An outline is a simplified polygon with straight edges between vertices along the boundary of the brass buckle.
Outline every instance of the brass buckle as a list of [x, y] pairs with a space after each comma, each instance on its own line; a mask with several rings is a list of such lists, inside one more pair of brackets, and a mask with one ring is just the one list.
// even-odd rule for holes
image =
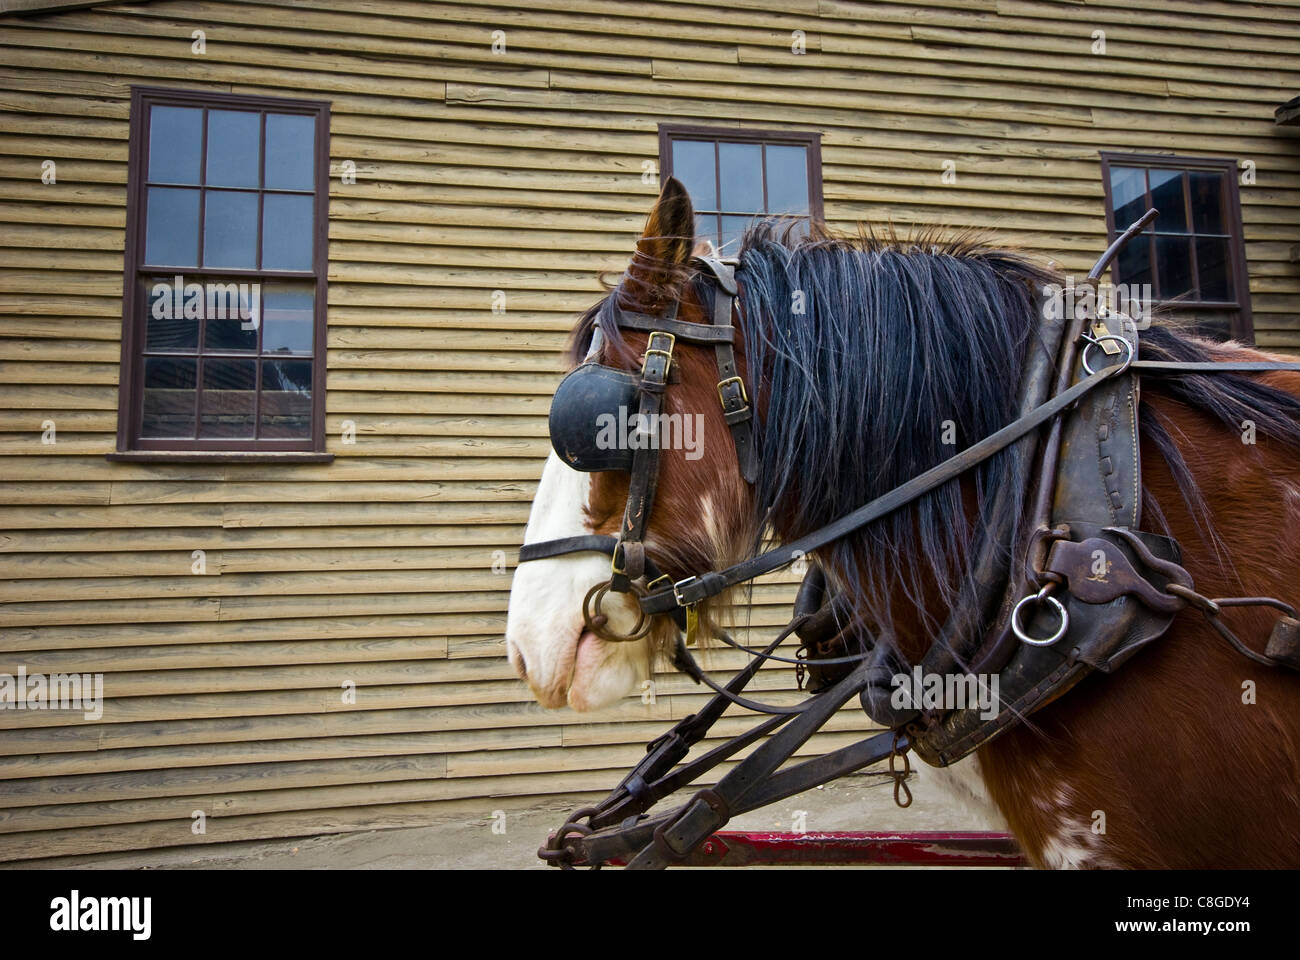
[[620, 568], [617, 563], [618, 556], [623, 552], [623, 546], [621, 540], [615, 547], [611, 555], [611, 572], [617, 575], [626, 575], [626, 567]]
[[739, 385], [742, 400], [744, 404], [748, 404], [749, 400], [744, 382], [739, 376], [734, 376], [719, 382], [717, 386], [718, 394], [720, 401], [725, 410], [727, 402], [723, 394], [723, 388], [728, 384], [734, 382]]
[[[666, 378], [672, 364], [672, 352], [675, 346], [675, 338], [673, 334], [661, 331], [655, 331], [650, 334], [647, 344], [647, 348], [642, 356], [642, 374], [644, 378], [646, 361], [651, 355], [662, 355], [665, 359], [665, 369], [664, 374]], [[666, 349], [654, 347], [655, 337], [667, 337], [668, 345]]]
[[672, 581], [670, 576], [666, 574], [663, 574], [654, 580], [647, 583], [646, 590], [651, 593], [656, 592], [660, 586], [666, 582], [671, 583]]

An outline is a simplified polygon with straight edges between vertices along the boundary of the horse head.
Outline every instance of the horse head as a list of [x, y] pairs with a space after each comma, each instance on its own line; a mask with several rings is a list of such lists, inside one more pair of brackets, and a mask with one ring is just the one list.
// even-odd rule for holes
[[[693, 256], [713, 251], [695, 247], [695, 217], [687, 191], [677, 180], [669, 178], [649, 215], [644, 233], [621, 281], [577, 322], [571, 347], [571, 361], [630, 374], [622, 379], [604, 374], [608, 410], [578, 403], [576, 409], [565, 407], [564, 416], [599, 447], [607, 464], [631, 460], [630, 449], [649, 443], [658, 450], [653, 499], [640, 541], [656, 573], [678, 579], [741, 556], [748, 547], [751, 494], [738, 466], [733, 440], [720, 401], [713, 347], [679, 341], [671, 351], [662, 405], [653, 424], [640, 419], [633, 395], [618, 404], [618, 383], [630, 384], [641, 369], [650, 332], [620, 329], [617, 317], [623, 311], [656, 318], [674, 313], [676, 322], [708, 326], [711, 307]], [[640, 615], [635, 592], [608, 591], [598, 598], [596, 619], [583, 615], [593, 605], [592, 591], [611, 580], [611, 556], [593, 549], [523, 562], [516, 571], [509, 602], [506, 642], [511, 664], [544, 707], [568, 706], [581, 711], [599, 709], [632, 692], [648, 675], [656, 654], [664, 650], [674, 628], [665, 617], [646, 623], [646, 634], [631, 640], [606, 639], [635, 634]], [[577, 470], [553, 451], [546, 461], [525, 532], [525, 546], [572, 537], [619, 536], [629, 501], [631, 474], [625, 469]], [[746, 373], [738, 343], [736, 361], [741, 379]]]

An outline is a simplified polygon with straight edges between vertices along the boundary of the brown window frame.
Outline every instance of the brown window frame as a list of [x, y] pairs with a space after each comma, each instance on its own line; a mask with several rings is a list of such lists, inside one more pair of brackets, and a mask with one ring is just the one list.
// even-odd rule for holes
[[[1227, 317], [1230, 337], [1249, 343], [1254, 343], [1253, 319], [1238, 180], [1238, 163], [1235, 159], [1201, 157], [1167, 154], [1149, 154], [1100, 151], [1108, 243], [1128, 224], [1117, 225], [1114, 221], [1114, 208], [1111, 179], [1111, 166], [1219, 173], [1224, 184], [1221, 194], [1223, 224], [1227, 229], [1231, 253], [1229, 259], [1235, 301], [1206, 301], [1173, 298], [1156, 301], [1173, 309], [1186, 309], [1209, 313], [1221, 313]], [[1191, 229], [1193, 225], [1187, 180], [1183, 177], [1183, 193], [1189, 236], [1198, 236]], [[1117, 257], [1111, 268], [1112, 283], [1119, 283], [1119, 266]], [[1155, 233], [1149, 229], [1135, 243], [1146, 237], [1153, 245]], [[1153, 247], [1149, 255], [1152, 269], [1157, 268]], [[1192, 244], [1192, 265], [1195, 270], [1195, 244]]]
[[[744, 129], [696, 125], [660, 124], [658, 128], [659, 140], [659, 165], [662, 177], [673, 176], [671, 143], [675, 139], [711, 141], [716, 145], [721, 141], [733, 143], [751, 143], [802, 146], [807, 148], [809, 207], [809, 220], [824, 221], [824, 205], [821, 150], [821, 133], [814, 132], [768, 129]], [[745, 211], [731, 213], [720, 211], [706, 211], [720, 216], [731, 215], [763, 216], [764, 214]], [[719, 203], [721, 198], [720, 169], [715, 153], [715, 166]], [[767, 203], [766, 165], [763, 170], [763, 190], [765, 207]], [[734, 251], [723, 256], [735, 256]]]
[[[123, 320], [116, 452], [107, 458], [119, 460], [153, 459], [189, 461], [262, 459], [324, 462], [333, 459], [325, 450], [325, 432], [330, 102], [323, 101], [132, 85], [129, 129], [127, 207], [124, 259]], [[228, 281], [309, 281], [314, 282], [311, 419], [310, 438], [142, 438], [144, 352], [147, 296], [142, 290], [147, 277], [161, 276], [164, 269], [200, 278]], [[203, 267], [149, 268], [144, 259], [145, 233], [144, 201], [147, 183], [150, 112], [153, 106], [254, 110], [313, 116], [317, 122], [313, 158], [314, 189], [312, 266], [309, 271]], [[263, 184], [258, 187], [259, 197], [267, 191]], [[203, 205], [200, 201], [200, 232]]]

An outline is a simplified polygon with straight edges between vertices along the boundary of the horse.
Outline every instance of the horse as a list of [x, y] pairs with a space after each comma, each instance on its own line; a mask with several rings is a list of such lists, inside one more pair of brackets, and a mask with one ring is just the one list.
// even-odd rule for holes
[[[1058, 270], [981, 234], [927, 229], [906, 237], [889, 230], [838, 236], [823, 226], [759, 219], [743, 234], [737, 267], [736, 364], [753, 406], [757, 477], [746, 481], [718, 397], [713, 350], [687, 344], [673, 352], [674, 381], [663, 408], [700, 424], [699, 450], [661, 449], [657, 491], [644, 535], [645, 551], [673, 581], [745, 559], [769, 537], [788, 544], [927, 469], [1014, 419], [1017, 385], [1035, 345], [1042, 312], [1028, 292], [1035, 283], [1063, 283]], [[1114, 673], [1094, 674], [946, 771], [955, 790], [984, 802], [1013, 833], [1031, 864], [1044, 868], [1300, 867], [1300, 676], [1244, 658], [1192, 607], [1176, 613], [1166, 633]], [[1142, 378], [1139, 412], [1142, 513], [1155, 526], [1183, 545], [1185, 567], [1204, 596], [1295, 594], [1300, 575], [1300, 372], [1280, 371]], [[1009, 494], [1014, 515], [1025, 513], [1034, 462], [1009, 448], [900, 509], [817, 551], [816, 558], [861, 622], [878, 627], [908, 662], [917, 662], [957, 597], [990, 501]], [[609, 557], [577, 552], [519, 565], [511, 588], [506, 635], [508, 659], [542, 706], [597, 710], [636, 690], [676, 629], [662, 616], [638, 642], [608, 642], [583, 613], [590, 592], [611, 575]], [[631, 371], [647, 348], [646, 335], [614, 323], [613, 307], [707, 325], [709, 306], [694, 257], [694, 212], [684, 187], [667, 178], [624, 276], [574, 327], [569, 360], [587, 359], [595, 336], [599, 363]], [[546, 461], [525, 532], [524, 544], [567, 537], [618, 534], [630, 488], [627, 472], [577, 472], [552, 452]], [[1199, 363], [1282, 359], [1244, 345], [1208, 341], [1162, 321], [1143, 331], [1138, 358]], [[600, 611], [618, 630], [629, 630], [638, 617], [635, 594], [609, 593]], [[1267, 612], [1243, 608], [1231, 614], [1243, 637], [1268, 636]], [[714, 620], [734, 599], [729, 593], [701, 606], [703, 619]]]

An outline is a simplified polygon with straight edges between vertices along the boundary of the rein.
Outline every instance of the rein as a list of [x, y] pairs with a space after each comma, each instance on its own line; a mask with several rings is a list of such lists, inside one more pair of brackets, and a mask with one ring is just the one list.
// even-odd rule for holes
[[[816, 531], [737, 564], [674, 581], [655, 565], [643, 542], [658, 480], [658, 447], [645, 444], [621, 462], [592, 447], [582, 428], [598, 407], [636, 396], [639, 416], [652, 418], [660, 413], [677, 341], [715, 349], [719, 399], [735, 442], [740, 472], [751, 485], [758, 475], [750, 399], [735, 366], [733, 313], [739, 300], [733, 266], [709, 257], [694, 261], [714, 278], [710, 324], [680, 322], [675, 301], [664, 318], [614, 309], [618, 327], [649, 333], [639, 376], [598, 365], [602, 334], [597, 326], [586, 360], [558, 387], [551, 414], [553, 444], [561, 459], [578, 470], [627, 469], [632, 477], [620, 536], [589, 535], [527, 544], [520, 549], [520, 563], [590, 550], [611, 556], [611, 577], [587, 593], [583, 626], [608, 641], [632, 641], [647, 635], [655, 616], [669, 616], [677, 628], [674, 664], [716, 693], [707, 706], [649, 745], [646, 756], [600, 805], [577, 811], [538, 854], [561, 867], [627, 858], [631, 868], [658, 868], [680, 860], [732, 817], [889, 758], [896, 800], [905, 788], [909, 748], [937, 766], [954, 763], [1066, 691], [1094, 668], [1109, 672], [1166, 631], [1175, 613], [1188, 606], [1200, 610], [1234, 648], [1257, 663], [1300, 669], [1300, 621], [1294, 608], [1273, 598], [1206, 598], [1194, 590], [1174, 541], [1137, 530], [1140, 486], [1136, 434], [1137, 376], [1300, 370], [1300, 361], [1193, 362], [1137, 360], [1137, 327], [1124, 315], [1103, 314], [1085, 331], [1083, 318], [1044, 324], [1049, 354], [1027, 368], [1019, 417], [960, 452]], [[815, 564], [801, 589], [793, 620], [760, 652], [723, 635], [724, 642], [751, 655], [751, 662], [724, 686], [701, 671], [688, 649], [696, 641], [698, 603], [793, 562], [899, 509], [1017, 443], [1037, 448], [1041, 464], [1030, 539], [1023, 546], [1023, 569], [1012, 572], [996, 560], [995, 536], [971, 573], [967, 608], [956, 612], [917, 668], [934, 675], [956, 670], [955, 642], [981, 630], [979, 610], [995, 604], [994, 628], [964, 658], [972, 674], [997, 673], [1012, 694], [991, 720], [968, 708], [937, 713], [914, 704], [899, 710], [890, 700], [890, 680], [907, 667], [889, 646], [852, 629], [837, 597], [823, 602], [824, 578]], [[763, 661], [793, 662], [773, 652], [793, 633], [811, 650], [855, 642], [862, 652], [804, 660], [831, 679], [794, 708], [762, 704], [741, 694]], [[890, 730], [777, 773], [777, 769], [851, 697], [859, 696], [867, 713]], [[673, 769], [731, 703], [772, 716], [677, 771]], [[1246, 646], [1220, 619], [1225, 608], [1258, 604], [1280, 611], [1263, 656]], [[652, 805], [762, 737], [765, 742], [717, 783], [667, 815], [647, 816]], [[627, 634], [611, 630], [599, 603], [609, 590], [635, 594], [641, 614]], [[1096, 281], [1125, 244], [1157, 215], [1152, 209], [1114, 241], [1088, 275]], [[1103, 497], [1072, 479], [1073, 468], [1090, 464], [1106, 483]], [[1109, 362], [1095, 370], [1088, 357], [1095, 347]], [[1080, 420], [1098, 423], [1096, 436], [1081, 434]], [[1103, 576], [1087, 566], [1100, 554], [1106, 560]], [[1097, 416], [1070, 416], [1086, 402]], [[1075, 624], [1078, 638], [1056, 648]], [[1121, 481], [1129, 475], [1138, 487], [1127, 491]]]

